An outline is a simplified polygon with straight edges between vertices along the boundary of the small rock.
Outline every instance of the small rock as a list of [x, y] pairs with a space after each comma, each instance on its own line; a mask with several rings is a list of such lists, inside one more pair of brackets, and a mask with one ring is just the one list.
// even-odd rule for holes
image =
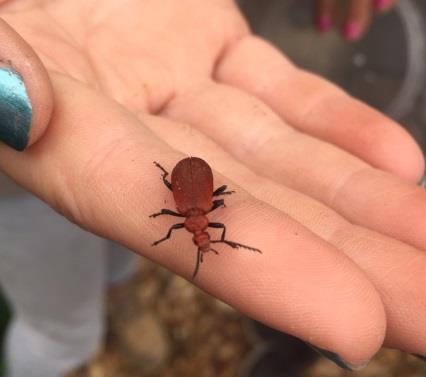
[[149, 312], [141, 315], [141, 317], [133, 319], [121, 328], [122, 332], [117, 334], [122, 347], [126, 355], [131, 361], [133, 365], [137, 365], [140, 370], [147, 373], [151, 373], [163, 367], [170, 353], [169, 343], [161, 324], [153, 314]]
[[342, 377], [345, 375], [344, 374], [343, 370], [330, 361], [322, 357], [311, 367], [306, 375], [306, 376], [313, 377]]

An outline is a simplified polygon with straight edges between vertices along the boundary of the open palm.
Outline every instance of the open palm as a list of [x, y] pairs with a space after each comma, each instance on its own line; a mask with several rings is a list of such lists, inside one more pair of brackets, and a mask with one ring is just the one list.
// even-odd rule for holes
[[227, 224], [229, 238], [262, 249], [263, 255], [218, 245], [219, 255], [206, 255], [195, 284], [250, 316], [326, 350], [337, 353], [350, 364], [361, 365], [383, 345], [426, 355], [426, 237], [425, 228], [426, 192], [415, 185], [424, 170], [423, 159], [415, 143], [399, 126], [322, 79], [296, 68], [267, 42], [252, 36], [232, 0], [97, 0], [26, 1], [5, 1], [0, 7], [0, 16], [20, 34], [34, 50], [48, 70], [53, 89], [53, 113], [49, 121], [52, 99], [47, 77], [27, 46], [2, 23], [3, 40], [12, 41], [0, 47], [0, 58], [11, 60], [24, 78], [35, 110], [29, 148], [21, 154], [3, 145], [0, 149], [0, 167], [12, 178], [84, 228], [118, 242], [188, 278], [193, 272], [196, 250], [188, 233], [178, 230], [170, 240], [152, 248], [152, 242], [162, 237], [176, 219], [164, 217], [150, 219], [148, 215], [166, 207], [174, 209], [171, 193], [164, 187], [153, 161], [157, 161], [170, 170], [185, 154], [203, 157], [215, 170], [216, 186], [227, 184], [238, 192], [227, 200], [227, 208], [212, 212], [210, 219]]

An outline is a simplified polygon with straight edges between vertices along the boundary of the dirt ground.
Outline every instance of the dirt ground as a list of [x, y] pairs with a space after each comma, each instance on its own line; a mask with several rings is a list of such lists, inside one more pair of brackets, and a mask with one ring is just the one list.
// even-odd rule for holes
[[[240, 376], [239, 372], [241, 363], [254, 347], [247, 339], [242, 326], [242, 317], [231, 308], [207, 295], [186, 281], [149, 262], [144, 261], [138, 274], [128, 283], [111, 291], [108, 301], [108, 331], [105, 349], [87, 365], [68, 377], [232, 377]], [[364, 370], [353, 373], [344, 372], [327, 360], [320, 358], [307, 370], [303, 373], [303, 377], [426, 377], [426, 363], [408, 355], [395, 351], [385, 350], [380, 352]]]

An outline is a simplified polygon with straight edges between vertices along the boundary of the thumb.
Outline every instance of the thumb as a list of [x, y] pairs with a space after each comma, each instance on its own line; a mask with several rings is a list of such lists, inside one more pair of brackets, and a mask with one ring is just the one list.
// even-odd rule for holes
[[3, 143], [16, 150], [21, 151], [38, 140], [45, 131], [52, 112], [52, 90], [48, 75], [42, 63], [30, 46], [24, 41], [22, 37], [9, 26], [4, 20], [0, 19], [0, 139]]

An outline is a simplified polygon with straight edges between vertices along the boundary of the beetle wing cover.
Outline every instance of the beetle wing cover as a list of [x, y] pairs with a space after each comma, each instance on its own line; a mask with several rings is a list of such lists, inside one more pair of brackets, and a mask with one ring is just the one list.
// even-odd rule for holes
[[213, 175], [210, 166], [202, 159], [194, 157], [190, 157], [180, 161], [173, 170], [171, 176], [171, 180], [174, 199], [178, 210], [180, 213], [184, 214], [189, 210], [195, 208], [201, 209], [205, 213], [210, 211], [212, 204], [213, 182]]

